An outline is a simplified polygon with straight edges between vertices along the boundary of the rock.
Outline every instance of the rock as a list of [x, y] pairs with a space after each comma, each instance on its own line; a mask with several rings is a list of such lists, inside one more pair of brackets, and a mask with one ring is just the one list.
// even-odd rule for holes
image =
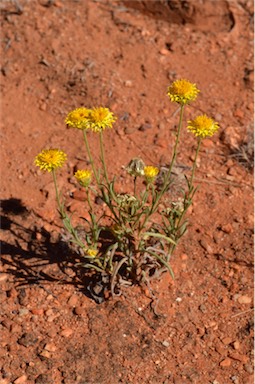
[[7, 279], [8, 278], [8, 274], [4, 273], [0, 273], [0, 283], [4, 283]]
[[67, 338], [68, 337], [72, 335], [73, 334], [73, 330], [71, 328], [68, 328], [64, 329], [64, 330], [60, 332], [60, 335]]
[[245, 371], [250, 374], [252, 375], [253, 373], [253, 366], [250, 364], [245, 364], [244, 367]]
[[44, 350], [48, 351], [49, 352], [55, 352], [57, 349], [56, 345], [52, 343], [47, 343], [44, 348]]
[[212, 248], [207, 242], [205, 239], [201, 239], [200, 242], [200, 244], [202, 247], [203, 248], [209, 253], [207, 254], [211, 254], [213, 253], [213, 249]]
[[223, 344], [225, 345], [229, 345], [232, 341], [233, 340], [229, 337], [226, 337], [222, 339]]
[[238, 297], [237, 301], [239, 302], [237, 303], [244, 304], [250, 304], [252, 302], [252, 298], [246, 295], [245, 295]]
[[229, 358], [227, 358], [225, 359], [220, 362], [220, 366], [223, 367], [230, 367], [231, 365], [231, 359]]
[[221, 226], [221, 230], [226, 233], [229, 234], [233, 232], [233, 228], [231, 224], [229, 223], [225, 225], [223, 225]]
[[243, 355], [236, 353], [238, 352], [233, 352], [229, 354], [229, 356], [231, 359], [239, 361], [243, 363], [248, 363], [246, 362], [250, 359], [245, 355]]
[[75, 307], [77, 304], [78, 300], [78, 296], [74, 294], [73, 295], [72, 294], [68, 300], [68, 304], [73, 307]]
[[234, 349], [236, 350], [240, 349], [240, 342], [239, 341], [235, 341], [233, 344]]
[[228, 146], [231, 150], [235, 150], [239, 148], [240, 146], [241, 141], [240, 132], [240, 128], [238, 127], [228, 126], [223, 132], [220, 137], [223, 143]]
[[40, 354], [40, 356], [44, 357], [48, 359], [52, 358], [51, 357], [51, 355], [49, 351], [43, 350]]
[[163, 346], [167, 348], [168, 346], [169, 348], [170, 344], [168, 341], [164, 340], [162, 343]]
[[18, 341], [19, 344], [22, 345], [26, 347], [33, 346], [38, 340], [38, 339], [34, 334], [30, 333], [24, 333], [20, 339]]
[[53, 383], [50, 377], [46, 374], [40, 374], [35, 380], [35, 384], [51, 384]]
[[21, 376], [14, 381], [14, 384], [20, 384], [27, 383], [28, 378], [27, 377], [26, 375], [23, 375]]

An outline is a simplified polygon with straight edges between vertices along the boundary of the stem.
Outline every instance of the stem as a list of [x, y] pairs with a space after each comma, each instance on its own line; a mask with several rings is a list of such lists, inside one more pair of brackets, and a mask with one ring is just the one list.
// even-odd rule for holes
[[87, 138], [86, 130], [84, 128], [83, 133], [83, 135], [86, 148], [88, 154], [89, 160], [91, 164], [94, 175], [96, 179], [98, 186], [100, 183], [100, 181], [97, 173], [95, 167], [92, 155], [91, 154], [90, 148], [89, 145]]
[[56, 196], [57, 203], [59, 211], [61, 215], [61, 218], [64, 218], [64, 215], [63, 208], [60, 201], [58, 189], [56, 177], [56, 173], [54, 168], [52, 171], [52, 174], [55, 188]]
[[100, 131], [100, 146], [101, 156], [101, 160], [103, 165], [104, 175], [107, 183], [109, 186], [109, 181], [106, 165], [104, 152], [103, 139], [103, 133], [104, 132]]
[[190, 192], [193, 186], [193, 183], [195, 172], [197, 160], [198, 155], [200, 148], [202, 140], [201, 136], [198, 141], [198, 145], [196, 150], [195, 157], [192, 170], [192, 173], [189, 185], [189, 192]]
[[161, 190], [158, 194], [153, 205], [152, 206], [150, 212], [143, 225], [144, 226], [148, 220], [149, 216], [155, 212], [159, 204], [161, 198], [165, 192], [168, 186], [171, 177], [172, 169], [174, 165], [177, 155], [177, 151], [180, 138], [181, 129], [182, 125], [184, 110], [185, 105], [181, 105], [179, 122], [177, 131], [173, 155], [169, 168], [169, 169], [165, 178], [163, 186]]

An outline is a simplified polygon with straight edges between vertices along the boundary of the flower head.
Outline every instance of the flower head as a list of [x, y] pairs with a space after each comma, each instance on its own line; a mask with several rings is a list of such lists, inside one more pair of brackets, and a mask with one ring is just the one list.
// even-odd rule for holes
[[200, 91], [197, 89], [196, 84], [192, 84], [192, 83], [184, 79], [174, 81], [168, 88], [168, 92], [167, 93], [171, 101], [183, 105], [187, 104], [192, 101], [194, 101], [197, 97], [197, 96]]
[[91, 175], [92, 175], [91, 171], [87, 170], [77, 170], [74, 176], [78, 182], [79, 182], [81, 186], [86, 187], [88, 187], [91, 181]]
[[145, 165], [142, 159], [139, 158], [135, 158], [131, 160], [127, 166], [126, 169], [129, 174], [135, 177], [139, 176], [143, 176], [144, 174], [144, 169]]
[[65, 123], [69, 126], [80, 129], [87, 129], [88, 127], [88, 121], [91, 110], [84, 107], [80, 107], [68, 113], [68, 114], [65, 120]]
[[145, 166], [144, 169], [144, 175], [147, 183], [152, 183], [155, 179], [159, 172], [159, 169], [157, 167], [151, 166]]
[[108, 108], [100, 107], [96, 108], [94, 108], [90, 110], [88, 122], [88, 129], [90, 129], [95, 132], [100, 132], [106, 129], [107, 128], [112, 128], [112, 125], [116, 120], [117, 119], [113, 114]]
[[86, 256], [90, 257], [91, 258], [95, 258], [97, 256], [98, 252], [98, 251], [97, 249], [89, 248], [87, 249], [86, 250]]
[[218, 123], [213, 120], [214, 119], [207, 117], [204, 113], [204, 115], [197, 116], [194, 120], [188, 121], [188, 130], [194, 134], [196, 136], [201, 138], [210, 137], [219, 129], [219, 127]]
[[34, 162], [36, 166], [37, 166], [42, 170], [46, 170], [50, 172], [57, 168], [62, 167], [67, 158], [67, 155], [62, 151], [58, 149], [46, 149], [37, 155]]

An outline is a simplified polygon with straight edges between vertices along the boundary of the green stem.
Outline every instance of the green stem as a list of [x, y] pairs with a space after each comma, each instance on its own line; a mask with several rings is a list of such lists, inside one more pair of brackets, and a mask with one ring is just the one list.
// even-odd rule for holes
[[104, 175], [107, 183], [109, 186], [109, 181], [107, 169], [105, 159], [104, 149], [103, 140], [103, 133], [104, 132], [100, 131], [100, 146], [101, 156], [101, 160], [103, 165]]
[[200, 137], [198, 141], [197, 149], [196, 150], [195, 157], [193, 165], [191, 178], [189, 184], [189, 192], [191, 192], [193, 186], [193, 182], [196, 168], [197, 164], [197, 160], [199, 151], [201, 146], [202, 138]]
[[56, 173], [54, 168], [52, 171], [52, 174], [55, 188], [56, 196], [57, 203], [59, 211], [61, 215], [61, 218], [64, 218], [64, 214], [62, 205], [61, 205], [58, 189], [56, 177]]
[[98, 185], [100, 184], [100, 181], [97, 173], [95, 167], [93, 157], [92, 157], [88, 141], [87, 136], [85, 128], [83, 131], [83, 135], [86, 148], [88, 154], [89, 160], [91, 164], [92, 169]]
[[149, 217], [155, 212], [158, 207], [160, 200], [165, 192], [168, 186], [170, 180], [173, 167], [177, 156], [178, 150], [178, 145], [179, 145], [181, 129], [183, 120], [184, 109], [185, 105], [181, 105], [180, 111], [180, 115], [178, 127], [176, 137], [174, 148], [173, 155], [169, 168], [169, 169], [165, 178], [163, 186], [161, 190], [158, 194], [155, 200], [147, 217], [144, 222], [143, 227], [145, 226]]

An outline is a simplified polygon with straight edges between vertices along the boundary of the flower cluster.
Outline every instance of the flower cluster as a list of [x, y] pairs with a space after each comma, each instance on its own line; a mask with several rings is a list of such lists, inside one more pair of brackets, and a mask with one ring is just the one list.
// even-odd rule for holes
[[194, 101], [197, 97], [197, 96], [200, 91], [197, 89], [196, 84], [192, 84], [192, 83], [184, 79], [174, 81], [168, 88], [168, 92], [167, 93], [171, 101], [183, 105], [187, 104], [192, 101]]
[[67, 158], [67, 155], [62, 151], [58, 149], [45, 149], [40, 152], [36, 157], [34, 162], [36, 166], [38, 166], [41, 170], [50, 172], [57, 168], [62, 167]]
[[68, 113], [67, 118], [66, 116], [65, 122], [68, 126], [84, 130], [91, 130], [95, 132], [100, 132], [108, 128], [112, 128], [112, 124], [116, 121], [116, 117], [113, 114], [108, 108], [102, 107], [90, 109], [84, 107], [80, 107]]

